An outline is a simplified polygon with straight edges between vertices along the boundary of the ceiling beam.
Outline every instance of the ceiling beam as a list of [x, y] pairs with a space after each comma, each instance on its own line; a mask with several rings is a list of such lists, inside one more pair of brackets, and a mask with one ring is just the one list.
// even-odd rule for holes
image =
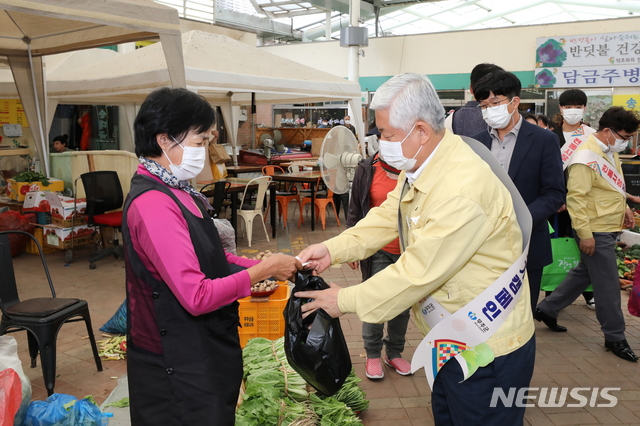
[[556, 4], [583, 6], [586, 7], [595, 7], [605, 9], [611, 9], [635, 12], [640, 12], [640, 2], [627, 0], [608, 1], [602, 0], [553, 0], [552, 2]]
[[451, 27], [451, 30], [459, 30], [463, 29], [494, 19], [501, 18], [505, 15], [512, 13], [519, 12], [548, 2], [545, 0], [536, 0], [527, 2], [523, 1], [514, 2], [511, 4], [516, 4], [519, 6], [497, 10], [499, 9], [495, 9], [483, 16], [479, 18], [468, 21], [462, 24], [457, 26]]

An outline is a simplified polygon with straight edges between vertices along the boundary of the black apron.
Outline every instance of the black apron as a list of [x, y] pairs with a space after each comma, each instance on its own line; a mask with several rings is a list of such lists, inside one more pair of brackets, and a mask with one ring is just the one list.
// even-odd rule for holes
[[[132, 425], [214, 425], [218, 426], [233, 425], [235, 421], [235, 409], [242, 377], [242, 354], [237, 329], [239, 322], [237, 301], [208, 314], [194, 316], [184, 309], [168, 286], [163, 282], [156, 280], [143, 264], [133, 249], [126, 223], [127, 211], [132, 201], [141, 194], [149, 190], [157, 190], [170, 196], [180, 208], [187, 222], [191, 238], [202, 271], [210, 280], [230, 275], [230, 268], [227, 262], [218, 233], [212, 220], [206, 212], [200, 218], [192, 214], [166, 186], [140, 174], [132, 178], [131, 190], [125, 203], [122, 226], [124, 242], [126, 249], [125, 258], [128, 276], [134, 273], [137, 281], [150, 285], [157, 325], [163, 351], [161, 355], [136, 347], [135, 341], [131, 339], [129, 322], [127, 363], [131, 408]], [[203, 204], [195, 198], [197, 205]]]

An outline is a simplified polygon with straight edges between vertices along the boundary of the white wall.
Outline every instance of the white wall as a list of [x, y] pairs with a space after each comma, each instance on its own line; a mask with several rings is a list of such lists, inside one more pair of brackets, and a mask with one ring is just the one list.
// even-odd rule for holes
[[[532, 71], [535, 67], [535, 58], [536, 38], [541, 37], [632, 31], [640, 30], [640, 17], [618, 19], [532, 26], [523, 26], [495, 29], [463, 31], [405, 36], [399, 36], [369, 39], [369, 46], [365, 48], [365, 57], [360, 59], [360, 77], [381, 76], [391, 76], [406, 72], [415, 72], [423, 74], [438, 74], [469, 73], [476, 64], [484, 62], [495, 63], [510, 71]], [[262, 47], [270, 52], [339, 76], [347, 77], [348, 73], [348, 49], [340, 47], [337, 41], [270, 46]]]

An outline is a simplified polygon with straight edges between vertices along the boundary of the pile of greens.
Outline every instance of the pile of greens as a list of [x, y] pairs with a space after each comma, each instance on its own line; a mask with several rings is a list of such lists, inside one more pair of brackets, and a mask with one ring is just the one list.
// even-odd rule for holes
[[43, 186], [49, 186], [48, 178], [44, 174], [30, 171], [23, 171], [15, 176], [13, 179], [17, 182], [25, 182], [29, 183], [36, 182], [41, 182]]
[[369, 407], [365, 392], [357, 385], [361, 381], [352, 371], [339, 392], [331, 398], [316, 394], [314, 389], [307, 385], [306, 381], [294, 371], [287, 361], [284, 349], [284, 337], [274, 341], [261, 338], [256, 338], [249, 341], [243, 352], [245, 379], [245, 390], [242, 403], [236, 412], [236, 426], [274, 425], [279, 426], [358, 426], [362, 424], [355, 414]]

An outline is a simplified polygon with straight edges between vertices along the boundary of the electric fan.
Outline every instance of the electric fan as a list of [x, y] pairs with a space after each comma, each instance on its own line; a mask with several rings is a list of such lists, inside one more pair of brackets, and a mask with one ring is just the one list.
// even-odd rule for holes
[[350, 130], [343, 126], [336, 126], [328, 132], [323, 142], [320, 154], [321, 161], [320, 168], [325, 185], [332, 191], [337, 194], [342, 194], [350, 192], [352, 182], [354, 178], [355, 172], [358, 162], [362, 160], [362, 156], [359, 152], [358, 141]]

